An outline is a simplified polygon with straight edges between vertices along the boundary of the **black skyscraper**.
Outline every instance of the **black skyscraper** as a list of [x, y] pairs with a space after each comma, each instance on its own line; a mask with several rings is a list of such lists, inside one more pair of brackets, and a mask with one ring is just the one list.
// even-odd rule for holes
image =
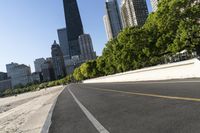
[[79, 11], [78, 7], [77, 2], [76, 0], [63, 0], [64, 6], [65, 15], [67, 31], [68, 38], [69, 44], [70, 56], [79, 55], [80, 55], [80, 49], [78, 41], [78, 37], [83, 34], [83, 27]]

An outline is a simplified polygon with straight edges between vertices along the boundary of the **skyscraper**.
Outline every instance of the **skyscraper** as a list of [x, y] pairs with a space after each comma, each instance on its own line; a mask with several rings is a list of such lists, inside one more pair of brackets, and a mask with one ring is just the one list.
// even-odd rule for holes
[[81, 53], [81, 59], [86, 61], [88, 60], [92, 60], [96, 58], [96, 53], [94, 51], [93, 47], [92, 40], [89, 34], [84, 34], [79, 36], [79, 41]]
[[145, 22], [148, 16], [148, 10], [146, 0], [123, 0], [122, 3], [121, 12], [122, 16], [123, 26], [124, 28], [134, 26], [142, 26]]
[[84, 33], [83, 28], [83, 27], [79, 11], [78, 7], [77, 2], [76, 0], [63, 0], [64, 6], [65, 18], [66, 22], [67, 34], [68, 39], [69, 47], [70, 56], [79, 55], [80, 55], [80, 49], [78, 41], [78, 37]]
[[106, 14], [103, 19], [104, 19], [104, 22], [107, 35], [109, 40], [115, 38], [122, 29], [122, 26], [120, 14], [117, 0], [106, 0]]
[[104, 24], [106, 32], [106, 33], [108, 40], [111, 40], [113, 37], [112, 31], [109, 19], [108, 15], [107, 14], [103, 16]]
[[55, 74], [56, 79], [59, 79], [65, 76], [65, 67], [63, 55], [59, 45], [55, 42], [57, 41], [54, 41], [54, 43], [51, 48], [52, 52], [50, 53], [52, 54], [53, 66]]
[[57, 30], [59, 41], [60, 46], [63, 54], [64, 58], [66, 58], [70, 59], [69, 46], [67, 34], [67, 29], [65, 28], [61, 28], [63, 29], [59, 29]]

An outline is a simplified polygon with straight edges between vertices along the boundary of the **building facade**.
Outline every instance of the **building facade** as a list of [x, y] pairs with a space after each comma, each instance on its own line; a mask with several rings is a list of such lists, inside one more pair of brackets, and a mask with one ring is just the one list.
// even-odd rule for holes
[[11, 79], [8, 79], [0, 81], [0, 92], [2, 92], [6, 90], [7, 89], [11, 89], [12, 88]]
[[96, 59], [96, 53], [94, 51], [93, 47], [92, 40], [89, 34], [82, 34], [84, 35], [80, 35], [79, 38], [79, 42], [81, 53], [81, 54], [80, 58], [85, 61], [90, 60]]
[[12, 63], [14, 62], [11, 63], [6, 65], [7, 75], [10, 79], [11, 75], [11, 74], [15, 67], [16, 67], [20, 64], [16, 63]]
[[40, 59], [36, 59], [34, 62], [35, 70], [35, 72], [42, 72], [42, 70], [41, 65], [45, 63], [45, 59], [43, 58], [38, 58]]
[[108, 41], [109, 39], [110, 41], [113, 37], [113, 36], [110, 23], [108, 15], [104, 15], [103, 18], [105, 29]]
[[42, 64], [41, 68], [42, 66], [42, 77], [44, 82], [55, 80], [55, 76], [54, 71], [52, 58], [48, 58], [48, 60], [47, 58], [44, 64]]
[[6, 90], [7, 89], [11, 89], [12, 87], [11, 83], [11, 79], [8, 79], [7, 74], [8, 73], [0, 72], [0, 92], [2, 92]]
[[59, 29], [57, 30], [59, 41], [60, 46], [63, 54], [64, 58], [70, 59], [69, 46], [67, 35], [67, 29], [65, 28], [61, 28], [63, 29]]
[[117, 0], [106, 0], [105, 4], [106, 6], [106, 16], [105, 14], [103, 18], [104, 22], [105, 28], [107, 35], [108, 39], [110, 40], [116, 37], [117, 37], [118, 33], [122, 30], [122, 25], [121, 18], [120, 14]]
[[0, 73], [0, 81], [8, 79], [7, 73], [1, 72]]
[[83, 27], [79, 11], [77, 1], [75, 0], [63, 0], [64, 5], [64, 9], [66, 24], [67, 31], [67, 35], [69, 46], [69, 50], [70, 56], [79, 55], [80, 55], [80, 49], [78, 41], [78, 37], [84, 33], [83, 28]]
[[[26, 84], [31, 83], [30, 77], [31, 75], [31, 69], [30, 67], [23, 64], [19, 65], [20, 64], [16, 65], [18, 63], [12, 63], [7, 65], [8, 66], [12, 66], [12, 67], [8, 67], [10, 68], [6, 70], [9, 70], [7, 71], [10, 75], [12, 86], [13, 87], [17, 86], [18, 85], [28, 85]], [[13, 64], [14, 64], [14, 68], [13, 65]]]
[[56, 80], [57, 79], [59, 79], [65, 76], [66, 75], [65, 68], [64, 60], [62, 52], [59, 45], [55, 42], [57, 41], [54, 41], [54, 43], [51, 48], [52, 52], [51, 51], [52, 56], [54, 71]]
[[[41, 83], [43, 80], [42, 73], [40, 72], [36, 72], [32, 73], [30, 77], [31, 83]], [[44, 63], [43, 62], [43, 64], [44, 64]], [[42, 72], [42, 69], [41, 70]]]
[[136, 26], [140, 26], [144, 25], [145, 22], [148, 16], [148, 10], [146, 0], [123, 0], [122, 2], [121, 11], [123, 26], [124, 28], [129, 27]]

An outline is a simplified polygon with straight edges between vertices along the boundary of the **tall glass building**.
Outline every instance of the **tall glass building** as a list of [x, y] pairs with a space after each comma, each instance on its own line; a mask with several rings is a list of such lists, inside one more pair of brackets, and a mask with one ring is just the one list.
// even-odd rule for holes
[[57, 30], [59, 42], [61, 48], [64, 58], [70, 59], [69, 47], [67, 33], [67, 29], [65, 28], [61, 28], [63, 29], [59, 29]]
[[122, 29], [121, 17], [120, 14], [118, 5], [117, 0], [106, 0], [106, 15], [104, 15], [103, 20], [104, 18], [104, 23], [108, 39], [110, 40], [116, 37], [118, 34]]
[[83, 27], [79, 11], [78, 7], [77, 2], [76, 0], [63, 0], [64, 6], [65, 18], [66, 22], [67, 34], [69, 44], [69, 48], [70, 56], [80, 55], [80, 49], [78, 41], [78, 37], [84, 33], [83, 28]]
[[84, 34], [80, 36], [79, 37], [79, 41], [81, 53], [81, 59], [85, 61], [92, 60], [96, 59], [96, 53], [93, 48], [92, 40], [89, 34]]

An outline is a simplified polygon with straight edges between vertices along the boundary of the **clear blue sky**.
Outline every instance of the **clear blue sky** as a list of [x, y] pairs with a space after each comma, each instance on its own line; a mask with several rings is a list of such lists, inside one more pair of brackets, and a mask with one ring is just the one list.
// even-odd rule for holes
[[[65, 27], [64, 14], [62, 0], [0, 0], [0, 71], [6, 71], [5, 63], [6, 64], [13, 62], [22, 63], [27, 65], [31, 65], [33, 71], [34, 69], [33, 61], [37, 58], [44, 57], [51, 57], [51, 46], [54, 40], [58, 40], [57, 33], [57, 29]], [[102, 18], [105, 12], [104, 5], [104, 0], [77, 0], [78, 2], [84, 28], [85, 32], [90, 34], [93, 40], [94, 49], [96, 50], [98, 55], [101, 55], [103, 47], [107, 41], [106, 34], [104, 29], [103, 20]], [[147, 0], [148, 6], [150, 11], [152, 11], [148, 0]]]

